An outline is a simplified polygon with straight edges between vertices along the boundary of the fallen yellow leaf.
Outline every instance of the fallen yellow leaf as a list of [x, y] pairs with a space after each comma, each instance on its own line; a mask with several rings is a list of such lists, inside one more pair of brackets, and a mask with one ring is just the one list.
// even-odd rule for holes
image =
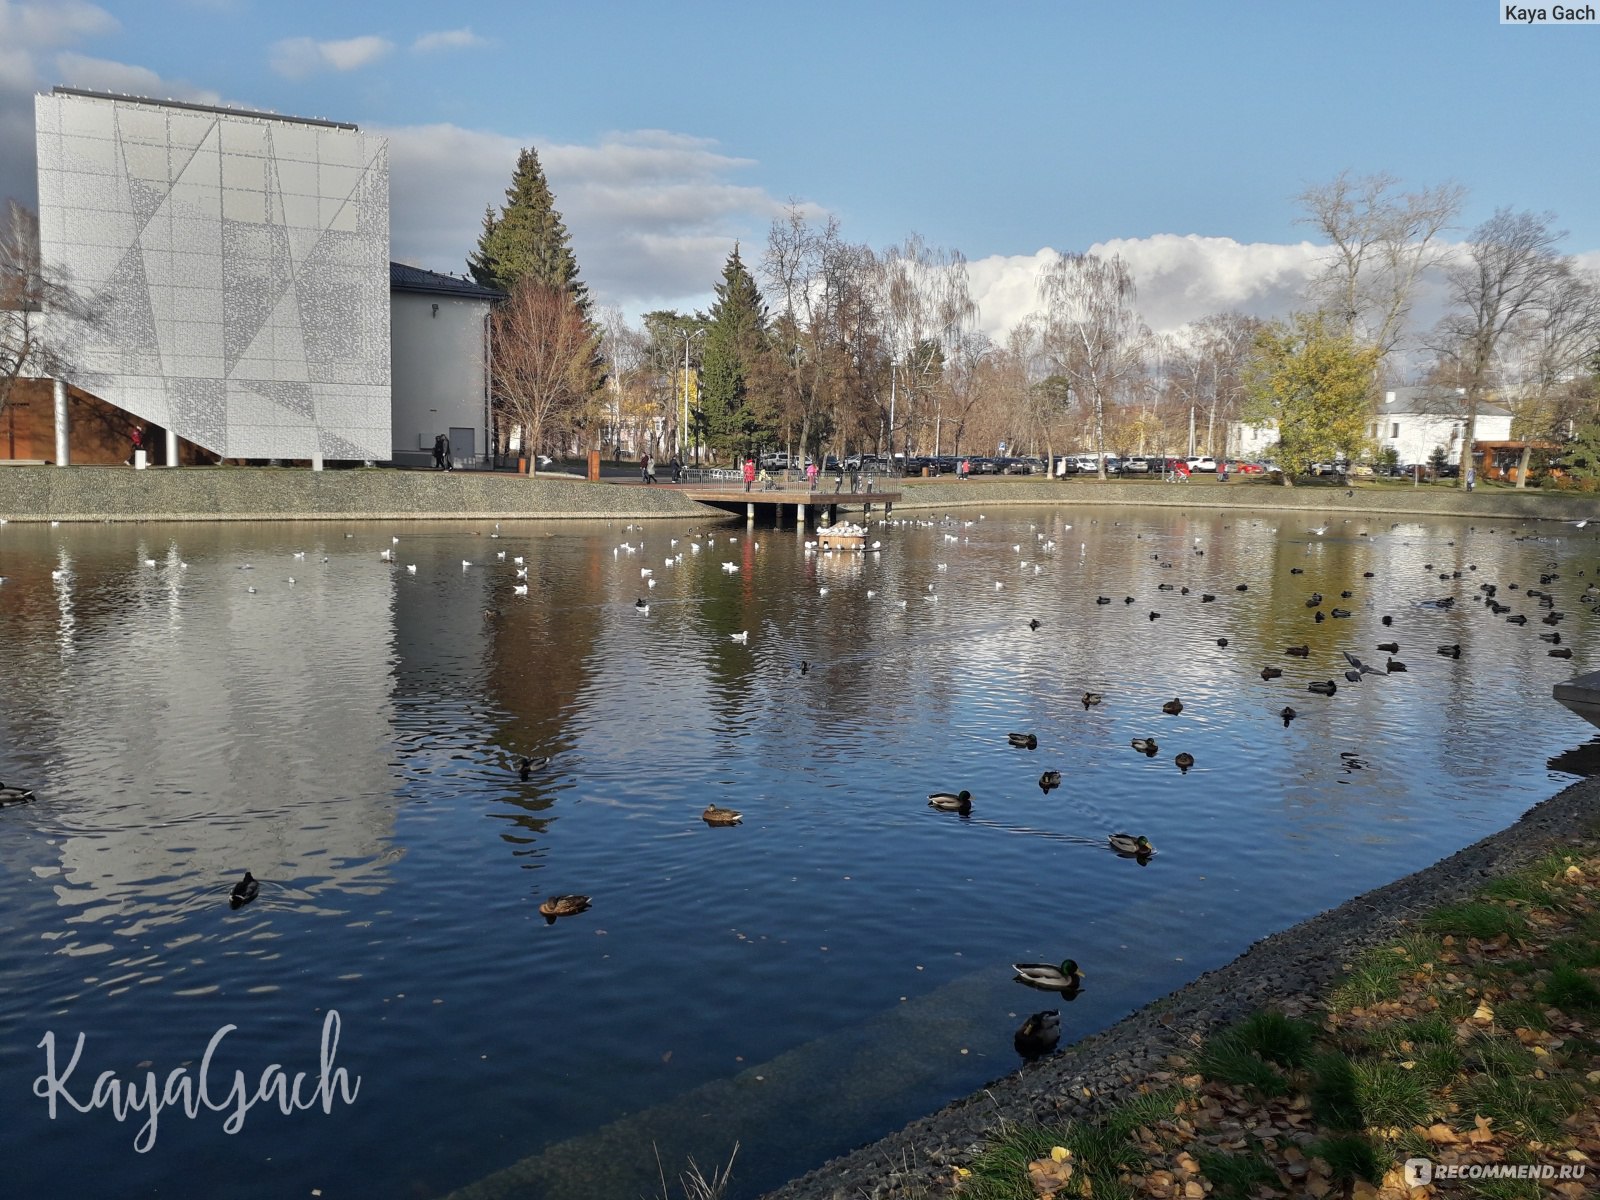
[[1472, 1021], [1483, 1023], [1489, 1023], [1493, 1021], [1494, 1017], [1494, 1009], [1485, 1001], [1479, 1003], [1472, 1017]]
[[1475, 1118], [1475, 1128], [1467, 1133], [1468, 1141], [1473, 1144], [1479, 1144], [1493, 1140], [1494, 1135], [1490, 1128], [1493, 1119], [1478, 1114]]
[[1060, 1163], [1064, 1162], [1071, 1157], [1071, 1151], [1064, 1147], [1056, 1146], [1051, 1149], [1050, 1154], [1051, 1159], [1056, 1163]]

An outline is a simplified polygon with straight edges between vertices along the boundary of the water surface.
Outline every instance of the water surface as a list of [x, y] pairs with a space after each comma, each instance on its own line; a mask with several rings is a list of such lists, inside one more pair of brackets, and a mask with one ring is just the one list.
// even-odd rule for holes
[[[1571, 780], [1548, 760], [1591, 743], [1589, 727], [1549, 700], [1552, 682], [1592, 667], [1594, 539], [1558, 525], [1338, 518], [1319, 536], [1300, 515], [1060, 508], [952, 511], [872, 530], [882, 553], [818, 558], [789, 530], [662, 524], [473, 524], [39, 527], [0, 528], [0, 779], [36, 788], [36, 804], [0, 810], [0, 1147], [15, 1196], [65, 1192], [178, 1198], [306, 1195], [436, 1197], [496, 1175], [480, 1194], [607, 1200], [653, 1191], [656, 1162], [719, 1161], [741, 1142], [734, 1197], [749, 1197], [1016, 1067], [1010, 1035], [1026, 1014], [1058, 1002], [1012, 983], [1009, 962], [1078, 959], [1089, 979], [1062, 1019], [1071, 1035], [1095, 1031], [1276, 930], [1477, 841]], [[285, 1116], [260, 1104], [231, 1136], [218, 1113], [163, 1112], [153, 1148], [133, 1149], [142, 1116], [48, 1111], [33, 1089], [52, 1030], [63, 1057], [86, 1034], [73, 1094], [87, 1098], [95, 1074], [191, 1069], [225, 1024], [212, 1084], [275, 1064], [314, 1075], [328, 1011], [342, 1021], [336, 1061], [362, 1080], [355, 1104]], [[1380, 665], [1393, 638], [1409, 671], [1347, 685], [1343, 649]], [[1543, 607], [1511, 585], [1550, 592], [1571, 662], [1548, 658]], [[1143, 832], [1160, 851], [1144, 868], [1103, 849], [1106, 835]], [[536, 906], [565, 891], [592, 895], [591, 911], [547, 925]], [[930, 810], [927, 792], [966, 787], [976, 798], [970, 818]], [[230, 910], [227, 891], [246, 868], [263, 880], [259, 900]], [[1515, 627], [1477, 602], [1484, 582], [1531, 621]], [[744, 811], [739, 828], [704, 826], [707, 802]], [[1315, 623], [1311, 592], [1353, 615]], [[553, 757], [525, 783], [515, 769], [522, 755]], [[516, 556], [526, 560], [528, 595], [512, 593]], [[1034, 732], [1037, 751], [1008, 747], [1010, 731]], [[1309, 695], [1306, 681], [1333, 678], [1335, 697]], [[1036, 781], [1049, 768], [1065, 783], [1046, 795]]]

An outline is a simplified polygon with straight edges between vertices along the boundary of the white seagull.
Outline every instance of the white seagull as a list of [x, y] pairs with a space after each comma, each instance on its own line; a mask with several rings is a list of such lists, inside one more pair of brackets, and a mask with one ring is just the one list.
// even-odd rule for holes
[[528, 584], [515, 584], [513, 587], [513, 594], [518, 595], [526, 595], [528, 592]]
[[415, 574], [417, 570], [416, 564], [407, 564], [406, 569], [408, 573]]
[[729, 635], [732, 642], [744, 644], [748, 642], [748, 630]]

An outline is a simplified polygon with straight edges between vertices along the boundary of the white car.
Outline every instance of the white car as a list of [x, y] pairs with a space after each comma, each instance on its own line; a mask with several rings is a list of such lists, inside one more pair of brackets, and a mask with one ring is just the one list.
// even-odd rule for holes
[[1218, 468], [1215, 458], [1211, 456], [1195, 456], [1185, 460], [1191, 472], [1199, 471], [1204, 472], [1216, 472]]

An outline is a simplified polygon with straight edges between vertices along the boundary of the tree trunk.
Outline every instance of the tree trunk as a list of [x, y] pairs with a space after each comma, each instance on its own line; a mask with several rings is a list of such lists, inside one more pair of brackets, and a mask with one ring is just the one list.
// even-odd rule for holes
[[1532, 449], [1531, 445], [1525, 445], [1521, 453], [1515, 486], [1518, 490], [1525, 488], [1527, 476], [1530, 464]]
[[1098, 480], [1103, 482], [1107, 480], [1103, 423], [1104, 402], [1103, 397], [1097, 392], [1095, 398], [1095, 439], [1097, 456]]

